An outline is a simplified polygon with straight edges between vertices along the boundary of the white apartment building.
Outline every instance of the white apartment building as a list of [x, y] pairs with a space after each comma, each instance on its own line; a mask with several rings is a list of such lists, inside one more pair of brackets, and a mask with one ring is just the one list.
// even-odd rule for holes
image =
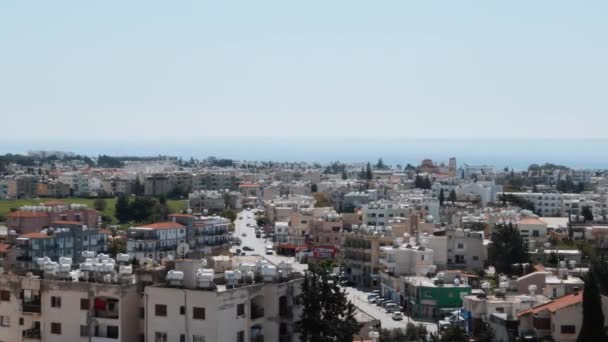
[[301, 275], [292, 273], [290, 264], [282, 263], [277, 267], [260, 261], [249, 263], [235, 261], [234, 268], [223, 273], [217, 273], [212, 269], [206, 269], [204, 264], [197, 260], [176, 260], [176, 272], [168, 274], [166, 284], [145, 287], [145, 329], [146, 341], [162, 342], [173, 341], [196, 342], [232, 341], [239, 342], [257, 342], [270, 341], [289, 342], [297, 340], [294, 331], [294, 321], [299, 316], [294, 310], [294, 301], [299, 292], [302, 279]]
[[568, 217], [568, 215], [581, 215], [583, 207], [588, 206], [595, 212], [597, 207], [599, 207], [597, 200], [600, 195], [590, 194], [548, 193], [518, 192], [513, 192], [511, 193], [504, 193], [520, 197], [529, 201], [532, 202], [537, 213], [543, 216], [563, 216]]
[[409, 216], [412, 210], [411, 208], [396, 203], [385, 201], [375, 201], [362, 206], [362, 222], [369, 226], [383, 226], [388, 225], [389, 220], [395, 217], [405, 217]]
[[425, 276], [429, 273], [435, 270], [433, 262], [433, 251], [429, 248], [413, 243], [399, 243], [402, 241], [399, 238], [394, 246], [386, 246], [380, 247], [380, 256], [379, 263], [384, 266], [384, 272], [394, 275], [408, 275]]
[[289, 235], [289, 223], [287, 222], [275, 222], [274, 228], [274, 232], [275, 240], [278, 242], [282, 242], [284, 243], [288, 241]]
[[150, 258], [155, 260], [159, 260], [169, 255], [176, 256], [176, 250], [178, 245], [187, 241], [187, 231], [185, 226], [177, 222], [160, 222], [147, 225], [132, 227], [127, 230], [127, 252], [130, 256], [140, 260], [146, 258]]
[[424, 240], [427, 247], [433, 250], [435, 255], [435, 264], [439, 269], [443, 269], [444, 267], [451, 268], [471, 270], [478, 270], [483, 269], [484, 263], [487, 258], [487, 249], [484, 243], [483, 232], [479, 231], [472, 231], [468, 229], [447, 229], [444, 236], [425, 235], [421, 237], [421, 241]]

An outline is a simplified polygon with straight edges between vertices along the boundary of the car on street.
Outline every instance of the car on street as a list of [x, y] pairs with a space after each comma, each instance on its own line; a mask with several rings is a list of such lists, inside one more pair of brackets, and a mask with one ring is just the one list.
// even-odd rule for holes
[[253, 248], [252, 248], [248, 246], [244, 246], [242, 249], [245, 251], [253, 251]]
[[242, 233], [242, 237], [246, 237], [248, 235], [246, 233]]
[[252, 225], [249, 223], [247, 223], [246, 226], [249, 227]]
[[255, 234], [256, 238], [261, 238], [261, 234], [257, 233], [256, 232], [256, 236]]
[[400, 321], [403, 320], [403, 314], [400, 312], [394, 312], [392, 315], [392, 319], [396, 321]]

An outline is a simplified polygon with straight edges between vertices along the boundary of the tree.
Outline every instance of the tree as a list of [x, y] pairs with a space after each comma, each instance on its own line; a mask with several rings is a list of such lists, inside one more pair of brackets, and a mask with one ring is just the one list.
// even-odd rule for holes
[[492, 243], [489, 245], [488, 254], [489, 262], [495, 267], [497, 272], [509, 274], [511, 273], [511, 265], [517, 263], [525, 263], [529, 262], [529, 258], [527, 245], [525, 241], [521, 236], [518, 229], [511, 223], [495, 225], [495, 228], [491, 234], [491, 239]]
[[590, 207], [588, 206], [584, 206], [582, 209], [581, 213], [584, 218], [585, 222], [589, 221], [590, 222], [594, 221], [594, 216], [592, 211]]
[[448, 201], [452, 202], [456, 202], [457, 198], [457, 197], [456, 193], [454, 189], [453, 188], [450, 192], [448, 197]]
[[236, 219], [237, 218], [237, 214], [235, 211], [228, 209], [226, 209], [222, 211], [221, 216], [228, 219], [233, 223]]
[[131, 218], [129, 199], [125, 196], [122, 195], [118, 197], [118, 198], [115, 205], [115, 215], [117, 219], [120, 223], [125, 223], [132, 219]]
[[444, 193], [444, 192], [443, 188], [440, 189], [439, 198], [439, 203], [442, 208], [444, 205], [445, 198]]
[[441, 336], [439, 340], [441, 342], [468, 342], [468, 337], [465, 333], [460, 327], [454, 325], [446, 328], [441, 334]]
[[370, 181], [371, 180], [373, 179], [373, 175], [370, 163], [368, 162], [366, 166], [366, 171], [365, 176], [366, 180]]
[[109, 248], [109, 252], [111, 256], [115, 257], [117, 254], [122, 253], [126, 253], [126, 243], [123, 239], [116, 237], [112, 240], [112, 241]]
[[304, 342], [328, 342], [332, 341], [343, 342], [352, 342], [355, 334], [359, 332], [360, 326], [355, 317], [356, 307], [347, 299], [345, 290], [340, 288], [337, 282], [332, 281], [327, 270], [321, 267], [313, 267], [305, 275], [301, 288], [301, 293], [296, 299], [296, 303], [302, 307], [301, 319], [296, 322], [295, 330], [300, 336], [300, 340]]
[[475, 334], [475, 341], [478, 342], [493, 342], [494, 340], [495, 335], [494, 331], [487, 322], [482, 322]]
[[321, 207], [319, 208], [326, 207], [332, 207], [331, 202], [327, 193], [323, 192], [315, 192], [314, 194], [313, 192], [313, 197], [315, 200], [315, 207]]
[[427, 336], [428, 332], [425, 326], [421, 324], [416, 325], [410, 322], [408, 322], [406, 326], [405, 337], [407, 342], [408, 341], [425, 341]]
[[388, 169], [388, 166], [384, 164], [383, 159], [381, 158], [379, 158], [377, 164], [376, 162], [375, 168], [380, 170], [387, 169]]
[[98, 211], [103, 212], [106, 208], [107, 206], [107, 202], [103, 199], [99, 198], [100, 199], [96, 199], [93, 203], [94, 208]]
[[348, 175], [345, 169], [343, 169], [342, 172], [342, 177], [341, 175], [342, 180], [346, 180], [348, 179]]
[[583, 297], [583, 318], [582, 327], [578, 336], [577, 341], [581, 342], [586, 341], [606, 341], [606, 335], [604, 331], [604, 315], [602, 311], [602, 303], [597, 281], [595, 277], [595, 271], [592, 269], [587, 275], [584, 288]]

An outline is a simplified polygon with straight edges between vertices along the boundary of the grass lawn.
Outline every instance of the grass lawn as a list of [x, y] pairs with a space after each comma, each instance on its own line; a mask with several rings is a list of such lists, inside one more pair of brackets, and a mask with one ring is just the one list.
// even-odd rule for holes
[[[36, 199], [3, 200], [0, 200], [0, 217], [5, 217], [11, 210], [11, 208], [18, 208], [27, 205], [38, 205], [43, 202], [51, 200], [59, 200], [68, 203], [73, 203], [86, 204], [89, 208], [93, 208], [94, 198], [61, 198], [57, 199], [51, 198], [40, 198]], [[102, 214], [103, 215], [111, 217], [113, 219], [113, 223], [116, 223], [115, 214], [115, 208], [116, 198], [106, 198], [105, 200], [107, 204], [105, 209]], [[186, 204], [184, 200], [166, 200], [171, 213], [179, 212], [186, 209]]]

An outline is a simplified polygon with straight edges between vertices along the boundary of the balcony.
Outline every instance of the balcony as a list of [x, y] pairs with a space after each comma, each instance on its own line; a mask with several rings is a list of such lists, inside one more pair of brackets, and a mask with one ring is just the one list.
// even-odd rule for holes
[[258, 336], [253, 336], [250, 338], [250, 342], [264, 342], [264, 336], [262, 335], [256, 335]]
[[22, 332], [22, 336], [24, 340], [41, 340], [41, 332], [40, 328], [29, 328], [31, 329], [23, 330]]
[[251, 308], [251, 319], [255, 319], [264, 317], [264, 308], [258, 305], [252, 303]]
[[28, 302], [23, 302], [22, 305], [22, 312], [25, 313], [41, 313], [41, 304], [39, 300], [38, 301]]
[[279, 315], [281, 318], [285, 318], [290, 319], [293, 317], [293, 307], [291, 306], [280, 306], [279, 309]]

